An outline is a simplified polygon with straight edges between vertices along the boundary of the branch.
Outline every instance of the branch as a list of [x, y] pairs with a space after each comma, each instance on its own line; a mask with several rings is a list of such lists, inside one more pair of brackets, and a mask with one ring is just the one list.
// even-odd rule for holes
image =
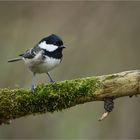
[[64, 109], [69, 108], [76, 105], [81, 104], [88, 102], [95, 101], [104, 101], [109, 98], [111, 99], [115, 99], [119, 97], [127, 96], [131, 96], [135, 95], [140, 94], [140, 70], [134, 70], [130, 71], [122, 72], [120, 73], [107, 75], [91, 77], [83, 78], [79, 79], [62, 81], [52, 85], [53, 84], [43, 85], [43, 84], [38, 86], [34, 94], [30, 90], [18, 89], [0, 89], [0, 124], [4, 123], [8, 123], [11, 120], [24, 116], [32, 114], [34, 115], [36, 114], [40, 114], [48, 112], [60, 111]]

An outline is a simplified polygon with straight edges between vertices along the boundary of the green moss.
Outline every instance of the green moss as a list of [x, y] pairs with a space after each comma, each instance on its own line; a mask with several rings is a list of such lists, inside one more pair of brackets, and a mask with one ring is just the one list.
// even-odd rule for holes
[[32, 114], [39, 114], [47, 112], [52, 112], [61, 110], [79, 104], [86, 102], [86, 99], [88, 98], [87, 102], [88, 101], [93, 99], [91, 98], [95, 98], [94, 96], [94, 92], [99, 89], [101, 84], [100, 83], [98, 79], [98, 78], [91, 77], [89, 78], [78, 79], [66, 81], [56, 83], [52, 85], [52, 84], [45, 85], [43, 84], [39, 85], [36, 90], [35, 93], [22, 89], [13, 89], [15, 90], [8, 89], [4, 89], [0, 90], [0, 122], [5, 122], [9, 120], [27, 115]]
[[[59, 82], [57, 84], [44, 86], [42, 85], [41, 85], [37, 88], [36, 95], [39, 97], [34, 99], [37, 101], [34, 101], [39, 103], [39, 112], [44, 112], [49, 111], [47, 112], [52, 112], [60, 110], [76, 105], [77, 103], [76, 101], [77, 99], [82, 97], [82, 98], [86, 97], [90, 95], [91, 97], [91, 91], [95, 90], [97, 87], [97, 79], [95, 78], [88, 78], [84, 79], [78, 79], [69, 81]], [[47, 106], [47, 108], [45, 107], [44, 106], [45, 103]], [[34, 112], [37, 110], [35, 109], [36, 110], [32, 112]]]

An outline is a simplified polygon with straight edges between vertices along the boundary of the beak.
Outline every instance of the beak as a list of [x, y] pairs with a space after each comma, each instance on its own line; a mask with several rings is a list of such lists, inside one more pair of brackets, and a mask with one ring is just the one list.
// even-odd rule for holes
[[63, 45], [61, 45], [60, 48], [64, 48], [63, 49], [67, 47]]

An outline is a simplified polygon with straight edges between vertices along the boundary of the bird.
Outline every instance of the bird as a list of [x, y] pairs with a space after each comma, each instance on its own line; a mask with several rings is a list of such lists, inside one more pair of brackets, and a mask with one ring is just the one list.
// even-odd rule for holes
[[34, 47], [29, 49], [25, 51], [25, 53], [20, 54], [19, 57], [10, 60], [7, 62], [14, 62], [18, 61], [23, 60], [29, 69], [33, 74], [31, 89], [32, 92], [34, 92], [36, 88], [35, 79], [36, 74], [46, 73], [48, 76], [50, 83], [55, 83], [55, 82], [52, 78], [49, 72], [59, 65], [61, 62], [63, 57], [63, 53], [62, 53], [64, 48], [66, 48], [63, 43], [62, 39], [57, 35], [53, 34], [49, 35], [50, 36], [45, 37], [38, 42]]

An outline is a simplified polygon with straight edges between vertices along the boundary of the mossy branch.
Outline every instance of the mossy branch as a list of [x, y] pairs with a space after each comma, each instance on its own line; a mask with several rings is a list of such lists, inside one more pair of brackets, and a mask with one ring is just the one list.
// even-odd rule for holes
[[40, 113], [59, 111], [80, 104], [93, 101], [103, 101], [108, 98], [117, 99], [115, 98], [126, 96], [131, 96], [135, 95], [140, 94], [140, 71], [138, 70], [134, 70], [130, 71], [122, 72], [120, 73], [107, 75], [84, 78], [59, 82], [55, 84], [43, 85], [43, 84], [38, 86], [34, 94], [30, 90], [18, 89], [0, 89], [0, 124], [9, 122], [11, 120], [24, 116], [32, 114], [42, 114]]

